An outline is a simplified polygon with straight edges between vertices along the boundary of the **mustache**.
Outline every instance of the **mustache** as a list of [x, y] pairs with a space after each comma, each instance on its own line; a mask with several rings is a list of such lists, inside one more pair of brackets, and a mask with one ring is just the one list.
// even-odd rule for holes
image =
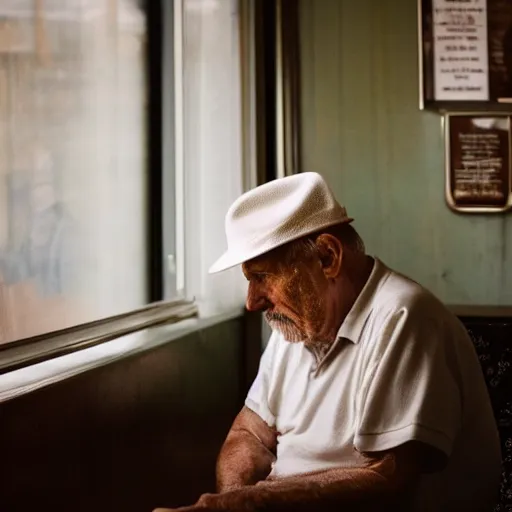
[[279, 322], [289, 324], [293, 324], [294, 326], [294, 322], [288, 317], [287, 316], [280, 313], [270, 312], [266, 312], [265, 315], [267, 322]]

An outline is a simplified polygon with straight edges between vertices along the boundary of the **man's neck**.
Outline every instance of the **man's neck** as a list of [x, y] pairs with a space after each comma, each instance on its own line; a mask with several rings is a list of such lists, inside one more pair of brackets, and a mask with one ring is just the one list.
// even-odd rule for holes
[[365, 255], [356, 255], [349, 263], [338, 283], [337, 288], [338, 304], [335, 313], [337, 313], [337, 332], [354, 305], [366, 284], [372, 272], [375, 262], [372, 257]]
[[320, 343], [311, 345], [307, 347], [313, 355], [317, 364], [319, 364], [325, 357], [329, 351], [331, 347], [333, 342], [326, 342], [324, 343]]
[[351, 264], [339, 281], [337, 285], [337, 289], [334, 296], [333, 305], [331, 312], [331, 320], [329, 323], [332, 327], [324, 332], [320, 339], [304, 343], [306, 347], [314, 356], [317, 363], [323, 360], [338, 337], [338, 333], [341, 326], [363, 289], [371, 274], [374, 264], [374, 259], [365, 255], [361, 255], [351, 261]]

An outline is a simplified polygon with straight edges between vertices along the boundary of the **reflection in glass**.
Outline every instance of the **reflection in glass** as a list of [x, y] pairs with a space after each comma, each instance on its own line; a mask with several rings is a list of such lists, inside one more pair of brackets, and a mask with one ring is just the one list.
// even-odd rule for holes
[[0, 5], [0, 344], [123, 312], [146, 303], [145, 260], [145, 130], [146, 118], [145, 61], [146, 19], [139, 0], [1, 0]]

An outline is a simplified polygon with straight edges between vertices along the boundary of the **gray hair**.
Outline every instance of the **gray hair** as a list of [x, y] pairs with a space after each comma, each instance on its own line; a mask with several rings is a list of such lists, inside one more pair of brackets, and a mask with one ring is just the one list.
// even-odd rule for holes
[[345, 223], [328, 228], [324, 231], [309, 235], [291, 242], [283, 247], [283, 253], [280, 258], [284, 263], [288, 264], [300, 258], [310, 259], [318, 254], [318, 247], [316, 244], [316, 238], [323, 233], [330, 234], [336, 237], [341, 243], [344, 250], [348, 250], [357, 253], [364, 254], [366, 249], [362, 239], [353, 226]]

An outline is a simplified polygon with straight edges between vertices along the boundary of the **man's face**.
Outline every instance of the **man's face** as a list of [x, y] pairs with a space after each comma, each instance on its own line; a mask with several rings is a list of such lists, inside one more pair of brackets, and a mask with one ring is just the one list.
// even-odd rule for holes
[[305, 343], [317, 341], [315, 336], [324, 331], [324, 325], [327, 315], [328, 282], [323, 273], [319, 259], [311, 258], [299, 260], [291, 264], [286, 265], [279, 261], [279, 253], [274, 253], [249, 261], [243, 265], [243, 271], [249, 283], [246, 306], [249, 311], [265, 311], [265, 318], [272, 328], [281, 332], [287, 341], [294, 342], [304, 341]]

